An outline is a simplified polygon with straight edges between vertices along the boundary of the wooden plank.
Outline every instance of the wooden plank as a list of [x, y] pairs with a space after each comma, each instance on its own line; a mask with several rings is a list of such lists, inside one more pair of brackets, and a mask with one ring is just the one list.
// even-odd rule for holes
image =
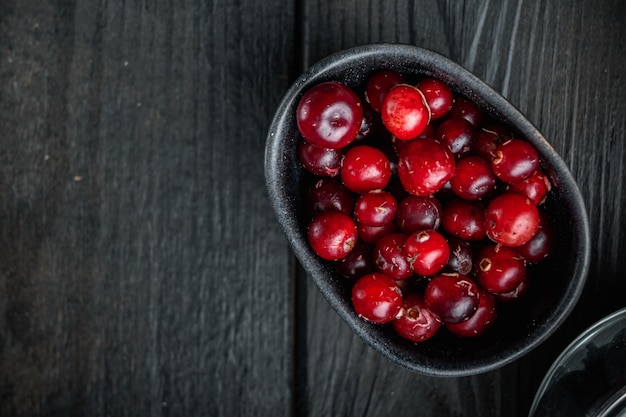
[[263, 178], [263, 150], [270, 117], [289, 81], [292, 50], [293, 7], [287, 2], [224, 1], [76, 2], [3, 1], [0, 22], [0, 219], [0, 263], [6, 277], [0, 280], [0, 415], [212, 415], [216, 416], [289, 415], [291, 411], [293, 300], [289, 249], [266, 199]]
[[408, 43], [435, 50], [462, 64], [503, 94], [535, 123], [564, 158], [578, 182], [589, 210], [594, 247], [588, 288], [579, 306], [561, 331], [530, 355], [500, 370], [470, 378], [438, 379], [412, 374], [384, 360], [360, 341], [330, 308], [309, 281], [303, 281], [306, 323], [307, 366], [299, 366], [303, 381], [298, 402], [301, 412], [310, 415], [401, 415], [407, 413], [423, 415], [506, 416], [526, 415], [539, 382], [560, 350], [591, 322], [623, 304], [625, 266], [618, 255], [626, 248], [626, 229], [624, 179], [626, 148], [626, 81], [622, 75], [626, 69], [624, 38], [626, 34], [621, 7], [610, 1], [565, 3], [561, 2], [486, 1], [476, 2], [442, 1], [435, 3], [398, 1], [304, 2], [304, 63], [309, 65], [330, 53], [356, 45], [379, 41]]

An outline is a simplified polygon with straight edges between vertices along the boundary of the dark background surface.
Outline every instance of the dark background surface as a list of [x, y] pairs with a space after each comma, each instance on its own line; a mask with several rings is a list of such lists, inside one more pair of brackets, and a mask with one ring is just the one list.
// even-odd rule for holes
[[[620, 1], [341, 1], [229, 0], [202, 1], [61, 1], [1, 0], [0, 9], [0, 271], [0, 416], [398, 416], [525, 416], [542, 377], [561, 350], [590, 323], [625, 305], [626, 197], [626, 13]], [[526, 114], [564, 158], [578, 182], [590, 216], [592, 255], [588, 283], [581, 301], [561, 330], [529, 355], [495, 372], [459, 379], [422, 377], [387, 361], [364, 344], [336, 315], [307, 277], [300, 274], [268, 202], [262, 173], [265, 134], [282, 94], [302, 70], [327, 54], [352, 46], [379, 41], [409, 43], [440, 52], [474, 72]]]

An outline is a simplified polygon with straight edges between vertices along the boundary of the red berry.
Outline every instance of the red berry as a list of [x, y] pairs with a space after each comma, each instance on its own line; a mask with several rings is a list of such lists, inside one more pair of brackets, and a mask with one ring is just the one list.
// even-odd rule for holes
[[451, 111], [450, 109], [449, 117], [458, 117], [463, 118], [470, 122], [477, 129], [481, 124], [483, 120], [484, 116], [478, 105], [472, 101], [468, 99], [461, 97], [457, 97], [454, 102]]
[[371, 146], [361, 145], [349, 149], [345, 154], [340, 171], [341, 178], [345, 186], [352, 191], [361, 194], [373, 190], [380, 190], [386, 187], [391, 176], [390, 164], [386, 155], [378, 149]]
[[380, 112], [385, 97], [391, 88], [399, 84], [403, 84], [405, 81], [404, 76], [397, 72], [392, 70], [382, 70], [373, 74], [368, 80], [366, 88], [366, 94], [367, 100], [375, 111]]
[[529, 263], [539, 263], [549, 256], [553, 249], [554, 243], [554, 239], [552, 230], [549, 219], [544, 211], [540, 210], [539, 213], [539, 226], [538, 230], [530, 240], [524, 244], [515, 248], [518, 253]]
[[479, 287], [479, 303], [476, 311], [470, 318], [462, 322], [454, 324], [447, 324], [446, 327], [450, 332], [460, 337], [469, 338], [475, 338], [485, 333], [493, 324], [497, 316], [496, 301], [494, 295]]
[[343, 258], [336, 261], [336, 267], [338, 272], [344, 277], [348, 279], [356, 279], [373, 271], [372, 248], [362, 241], [357, 241], [355, 247]]
[[490, 162], [479, 156], [467, 156], [462, 158], [457, 162], [455, 174], [450, 181], [452, 191], [459, 197], [468, 200], [478, 200], [484, 198], [495, 189], [496, 183], [496, 178], [491, 169]]
[[493, 293], [504, 293], [512, 291], [523, 281], [526, 275], [526, 268], [524, 260], [515, 250], [501, 245], [491, 245], [482, 249], [477, 258], [476, 270], [476, 274], [479, 284], [487, 290]]
[[433, 194], [443, 187], [443, 185], [451, 179], [455, 171], [455, 164], [454, 157], [448, 148], [440, 143], [433, 139], [418, 139], [408, 144], [401, 152], [399, 156], [398, 167], [398, 174], [401, 182], [405, 189], [411, 194], [421, 196], [428, 196]]
[[494, 198], [489, 204], [485, 212], [484, 222], [487, 236], [495, 242], [499, 243], [506, 246], [519, 246], [529, 241], [535, 234], [539, 227], [539, 215], [537, 207], [526, 197], [510, 192], [506, 192]]
[[513, 183], [521, 181], [531, 176], [539, 168], [539, 157], [535, 148], [529, 143], [523, 140], [517, 139], [510, 139], [498, 146], [492, 156], [491, 163], [494, 174], [501, 180], [508, 183]]
[[475, 241], [480, 240], [486, 237], [483, 206], [478, 202], [473, 202], [457, 198], [451, 200], [445, 204], [442, 217], [442, 226], [445, 231], [452, 235], [468, 241]]
[[335, 260], [343, 258], [352, 250], [356, 243], [358, 235], [356, 225], [350, 216], [336, 211], [328, 211], [317, 214], [312, 220], [309, 225], [307, 235], [310, 246], [317, 255], [326, 260]]
[[509, 303], [514, 302], [518, 300], [524, 296], [528, 291], [530, 285], [530, 281], [527, 276], [526, 276], [518, 286], [512, 291], [504, 293], [494, 294], [497, 300], [501, 302]]
[[416, 343], [423, 342], [433, 337], [440, 328], [441, 324], [437, 316], [426, 307], [422, 293], [411, 293], [404, 297], [401, 315], [393, 321], [393, 327], [398, 334], [404, 338]]
[[450, 254], [450, 250], [446, 239], [440, 234], [433, 230], [423, 230], [412, 233], [405, 241], [403, 249], [403, 253], [408, 261], [411, 268], [416, 274], [424, 276], [431, 276], [436, 274], [442, 270], [447, 263]]
[[452, 91], [446, 83], [440, 80], [432, 78], [426, 78], [419, 81], [416, 86], [423, 94], [430, 110], [432, 120], [439, 119], [448, 113], [452, 107], [454, 99]]
[[358, 237], [361, 240], [368, 243], [374, 243], [384, 236], [398, 231], [398, 227], [395, 222], [391, 222], [380, 226], [371, 226], [359, 223], [357, 223]]
[[410, 195], [401, 200], [398, 206], [396, 220], [400, 228], [404, 233], [409, 234], [419, 230], [436, 229], [439, 227], [443, 210], [438, 200], [431, 196], [420, 196]]
[[390, 89], [385, 98], [381, 110], [381, 114], [382, 122], [392, 135], [401, 140], [406, 140], [415, 138], [423, 132], [430, 120], [430, 111], [427, 105], [424, 97], [421, 91], [414, 87], [406, 84], [399, 84]]
[[360, 128], [363, 118], [363, 113], [360, 99], [349, 87], [339, 82], [330, 81], [318, 84], [305, 93], [299, 103], [296, 112], [297, 124], [300, 132], [307, 141], [320, 147], [336, 149], [346, 146], [354, 140]]
[[356, 198], [355, 194], [348, 190], [345, 186], [335, 179], [323, 178], [318, 181], [309, 188], [306, 195], [307, 206], [310, 210], [312, 214], [332, 210], [339, 211], [348, 215], [352, 214]]
[[392, 278], [380, 273], [372, 273], [359, 278], [355, 283], [352, 289], [352, 302], [356, 313], [361, 317], [371, 322], [378, 324], [382, 324], [390, 322], [396, 318], [401, 311], [402, 305], [402, 294], [397, 284]]
[[459, 157], [468, 153], [472, 148], [472, 144], [474, 140], [474, 127], [468, 120], [461, 118], [448, 118], [442, 122], [436, 130], [436, 137], [439, 141], [447, 146], [455, 156]]
[[459, 323], [467, 319], [473, 315], [477, 308], [479, 303], [479, 294], [477, 285], [467, 276], [458, 274], [441, 274], [432, 279], [428, 284], [424, 292], [424, 298], [426, 306], [439, 317], [444, 324]]
[[309, 172], [315, 175], [329, 177], [334, 177], [339, 173], [340, 163], [341, 165], [342, 151], [335, 149], [323, 148], [312, 144], [304, 140], [299, 142], [298, 153], [299, 160], [304, 168]]
[[551, 189], [551, 184], [548, 178], [541, 169], [537, 169], [531, 176], [519, 182], [508, 185], [507, 190], [513, 192], [520, 194], [529, 198], [534, 204], [538, 205], [542, 204]]
[[361, 195], [357, 200], [355, 205], [354, 216], [356, 220], [360, 223], [371, 226], [381, 226], [387, 223], [394, 221], [397, 209], [397, 203], [395, 197], [388, 192], [376, 190], [377, 191], [371, 191]]
[[446, 268], [453, 272], [455, 272], [464, 275], [470, 274], [473, 268], [473, 261], [474, 255], [472, 246], [469, 242], [454, 236], [451, 236], [447, 238], [450, 251], [450, 255], [447, 262]]
[[393, 233], [382, 237], [375, 243], [373, 251], [373, 259], [375, 267], [377, 270], [397, 280], [403, 280], [414, 274], [408, 261], [404, 256], [403, 247], [406, 240], [407, 236], [401, 233]]

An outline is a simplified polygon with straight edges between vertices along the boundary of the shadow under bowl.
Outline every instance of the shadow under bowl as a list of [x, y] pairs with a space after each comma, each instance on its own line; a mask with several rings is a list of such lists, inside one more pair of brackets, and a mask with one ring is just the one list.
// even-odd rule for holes
[[[357, 47], [333, 54], [313, 65], [292, 84], [277, 110], [268, 133], [265, 154], [265, 176], [269, 199], [291, 247], [301, 265], [339, 316], [370, 346], [392, 361], [409, 369], [425, 375], [453, 377], [472, 375], [493, 370], [510, 363], [528, 353], [548, 338], [565, 320], [577, 302], [583, 289], [589, 264], [590, 246], [588, 219], [580, 192], [567, 166], [543, 136], [514, 106], [466, 69], [437, 53], [413, 46], [397, 44], [375, 44]], [[544, 204], [555, 234], [555, 250], [548, 259], [530, 269], [531, 283], [529, 292], [518, 302], [500, 304], [495, 324], [486, 334], [474, 339], [461, 339], [444, 332], [421, 344], [416, 344], [402, 338], [388, 325], [376, 325], [359, 318], [353, 309], [350, 297], [350, 284], [336, 272], [333, 263], [321, 260], [309, 247], [303, 215], [303, 198], [306, 175], [298, 160], [296, 147], [300, 139], [295, 116], [298, 103], [303, 93], [318, 83], [332, 80], [342, 82], [360, 92], [371, 73], [383, 69], [392, 69], [404, 74], [409, 82], [426, 76], [437, 78], [447, 83], [453, 91], [474, 101], [487, 115], [508, 125], [516, 136], [533, 144], [540, 155], [542, 167], [550, 177], [553, 188]]]

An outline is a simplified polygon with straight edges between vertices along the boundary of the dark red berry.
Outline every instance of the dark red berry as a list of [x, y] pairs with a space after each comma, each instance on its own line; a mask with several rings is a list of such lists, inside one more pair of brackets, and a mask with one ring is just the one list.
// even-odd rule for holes
[[371, 226], [381, 226], [387, 223], [394, 221], [397, 209], [397, 203], [395, 197], [391, 194], [384, 191], [377, 190], [368, 192], [359, 196], [355, 204], [354, 217], [360, 223]]
[[453, 236], [451, 236], [447, 239], [450, 253], [446, 266], [448, 270], [464, 275], [467, 275], [471, 273], [473, 268], [473, 264], [474, 252], [470, 243], [470, 242], [464, 240]]
[[431, 229], [435, 230], [439, 227], [443, 210], [438, 200], [431, 196], [420, 196], [410, 195], [401, 200], [398, 206], [396, 220], [400, 228], [404, 233], [409, 234], [419, 230], [424, 230]]
[[518, 253], [529, 263], [539, 263], [549, 256], [553, 249], [554, 245], [554, 241], [553, 232], [547, 215], [544, 210], [539, 210], [539, 226], [538, 230], [530, 240], [524, 244], [515, 248]]
[[512, 291], [504, 293], [494, 294], [496, 299], [501, 302], [509, 303], [517, 301], [521, 298], [529, 291], [530, 281], [527, 275], [518, 286]]
[[450, 181], [452, 191], [459, 197], [468, 200], [478, 200], [484, 198], [494, 190], [496, 185], [496, 178], [493, 172], [489, 161], [479, 156], [467, 156], [462, 158], [457, 162], [455, 174]]
[[401, 315], [392, 322], [393, 327], [398, 334], [404, 338], [417, 343], [423, 342], [432, 338], [440, 328], [441, 324], [437, 316], [429, 310], [426, 306], [421, 293], [414, 292], [405, 296], [403, 300], [402, 311]]
[[494, 154], [496, 149], [503, 141], [502, 137], [496, 132], [483, 127], [475, 132], [473, 145], [472, 146], [472, 152], [477, 155], [482, 157], [490, 161]]
[[309, 243], [314, 252], [323, 259], [330, 260], [337, 260], [343, 258], [352, 250], [356, 243], [358, 235], [356, 225], [350, 216], [336, 211], [327, 211], [318, 214], [313, 218], [309, 225], [307, 234]]
[[325, 178], [319, 180], [308, 189], [306, 196], [306, 203], [312, 214], [332, 210], [339, 211], [348, 215], [352, 215], [356, 198], [355, 194], [346, 188], [345, 186], [335, 179]]
[[367, 82], [366, 93], [367, 100], [371, 106], [375, 111], [380, 112], [385, 97], [391, 88], [399, 84], [403, 84], [405, 81], [404, 76], [393, 70], [381, 70], [370, 76]]
[[477, 285], [467, 276], [458, 274], [441, 274], [432, 279], [428, 284], [424, 292], [424, 298], [426, 306], [434, 313], [438, 316], [441, 321], [446, 324], [455, 323], [459, 323], [466, 320], [474, 314], [479, 304], [479, 294]]
[[506, 190], [520, 194], [529, 198], [534, 204], [539, 205], [543, 203], [551, 188], [551, 184], [548, 178], [539, 167], [530, 177], [529, 177], [519, 182], [508, 185]]
[[478, 286], [479, 296], [479, 303], [477, 309], [473, 315], [468, 319], [459, 323], [453, 324], [447, 324], [446, 327], [450, 332], [460, 337], [467, 338], [474, 338], [482, 335], [492, 326], [497, 316], [497, 312], [496, 301], [494, 295], [483, 289]]
[[358, 240], [354, 248], [343, 258], [336, 261], [336, 267], [338, 272], [344, 277], [351, 280], [359, 278], [374, 271], [372, 256], [372, 249], [368, 244]]
[[369, 103], [363, 101], [362, 105], [363, 113], [363, 119], [355, 140], [355, 141], [359, 141], [375, 136], [384, 134], [386, 131], [383, 126], [380, 117], [379, 113], [376, 112]]
[[373, 259], [375, 267], [378, 271], [386, 274], [397, 280], [405, 279], [414, 274], [408, 261], [405, 257], [403, 251], [403, 247], [406, 240], [407, 236], [401, 233], [393, 233], [382, 237], [375, 243], [373, 251]]
[[484, 288], [490, 292], [495, 293], [504, 293], [512, 291], [523, 281], [526, 275], [526, 268], [524, 260], [515, 250], [501, 245], [491, 245], [482, 249], [477, 257], [477, 262], [475, 266], [475, 271], [478, 282]]
[[445, 231], [452, 235], [468, 241], [477, 241], [485, 238], [486, 234], [484, 218], [484, 208], [480, 203], [457, 198], [449, 201], [445, 204], [442, 217], [442, 226]]
[[491, 163], [494, 174], [501, 180], [508, 183], [513, 183], [521, 181], [531, 176], [539, 168], [539, 157], [537, 151], [530, 143], [520, 139], [510, 139], [497, 147], [491, 159]]
[[355, 283], [352, 289], [352, 301], [355, 312], [361, 317], [371, 322], [378, 324], [382, 324], [390, 322], [396, 318], [401, 311], [402, 305], [402, 294], [396, 282], [390, 277], [380, 273], [372, 273], [359, 278]]
[[361, 240], [368, 243], [374, 243], [384, 236], [398, 231], [398, 227], [395, 222], [391, 222], [385, 224], [381, 226], [369, 226], [361, 223], [357, 223], [358, 237]]
[[452, 107], [454, 99], [452, 91], [446, 83], [440, 80], [433, 78], [426, 78], [419, 81], [416, 86], [423, 94], [431, 112], [431, 119], [434, 120], [441, 118], [449, 112]]
[[390, 164], [388, 159], [384, 153], [378, 149], [371, 146], [361, 145], [349, 149], [345, 154], [340, 171], [341, 180], [347, 188], [354, 192], [361, 194], [372, 190], [383, 189], [387, 186], [391, 175]]
[[339, 172], [339, 170], [343, 153], [337, 149], [322, 148], [312, 144], [304, 140], [301, 140], [298, 146], [298, 158], [304, 168], [309, 172], [315, 175], [327, 177], [335, 177]]
[[351, 88], [339, 82], [330, 81], [315, 85], [304, 94], [298, 105], [296, 112], [297, 124], [300, 132], [307, 141], [320, 147], [336, 149], [346, 146], [354, 140], [361, 126], [363, 118], [363, 113], [360, 100]]
[[424, 276], [431, 276], [440, 272], [447, 263], [450, 254], [450, 250], [446, 239], [440, 234], [433, 230], [423, 230], [412, 233], [406, 240], [403, 249], [403, 253], [408, 261], [411, 268], [416, 274]]
[[430, 111], [423, 95], [421, 91], [414, 87], [406, 84], [398, 84], [389, 90], [382, 104], [381, 113], [382, 122], [392, 135], [401, 140], [406, 140], [415, 138], [423, 132], [430, 120]]
[[463, 118], [470, 122], [477, 129], [482, 123], [484, 116], [478, 105], [472, 101], [468, 99], [461, 97], [457, 97], [454, 102], [451, 111], [450, 109], [449, 117], [458, 117]]
[[455, 156], [459, 157], [468, 153], [472, 148], [472, 144], [474, 140], [474, 127], [468, 120], [461, 118], [447, 118], [437, 127], [435, 137], [442, 143], [446, 145]]
[[526, 197], [510, 192], [506, 192], [495, 197], [489, 204], [485, 212], [484, 222], [487, 236], [495, 242], [499, 243], [506, 246], [519, 246], [529, 241], [537, 231], [539, 227], [539, 215], [537, 207]]
[[399, 156], [398, 167], [398, 172], [400, 180], [405, 189], [411, 194], [421, 196], [428, 196], [433, 194], [439, 190], [443, 185], [451, 179], [455, 171], [455, 164], [454, 157], [449, 149], [445, 146], [433, 139], [419, 139], [412, 142], [403, 148]]

